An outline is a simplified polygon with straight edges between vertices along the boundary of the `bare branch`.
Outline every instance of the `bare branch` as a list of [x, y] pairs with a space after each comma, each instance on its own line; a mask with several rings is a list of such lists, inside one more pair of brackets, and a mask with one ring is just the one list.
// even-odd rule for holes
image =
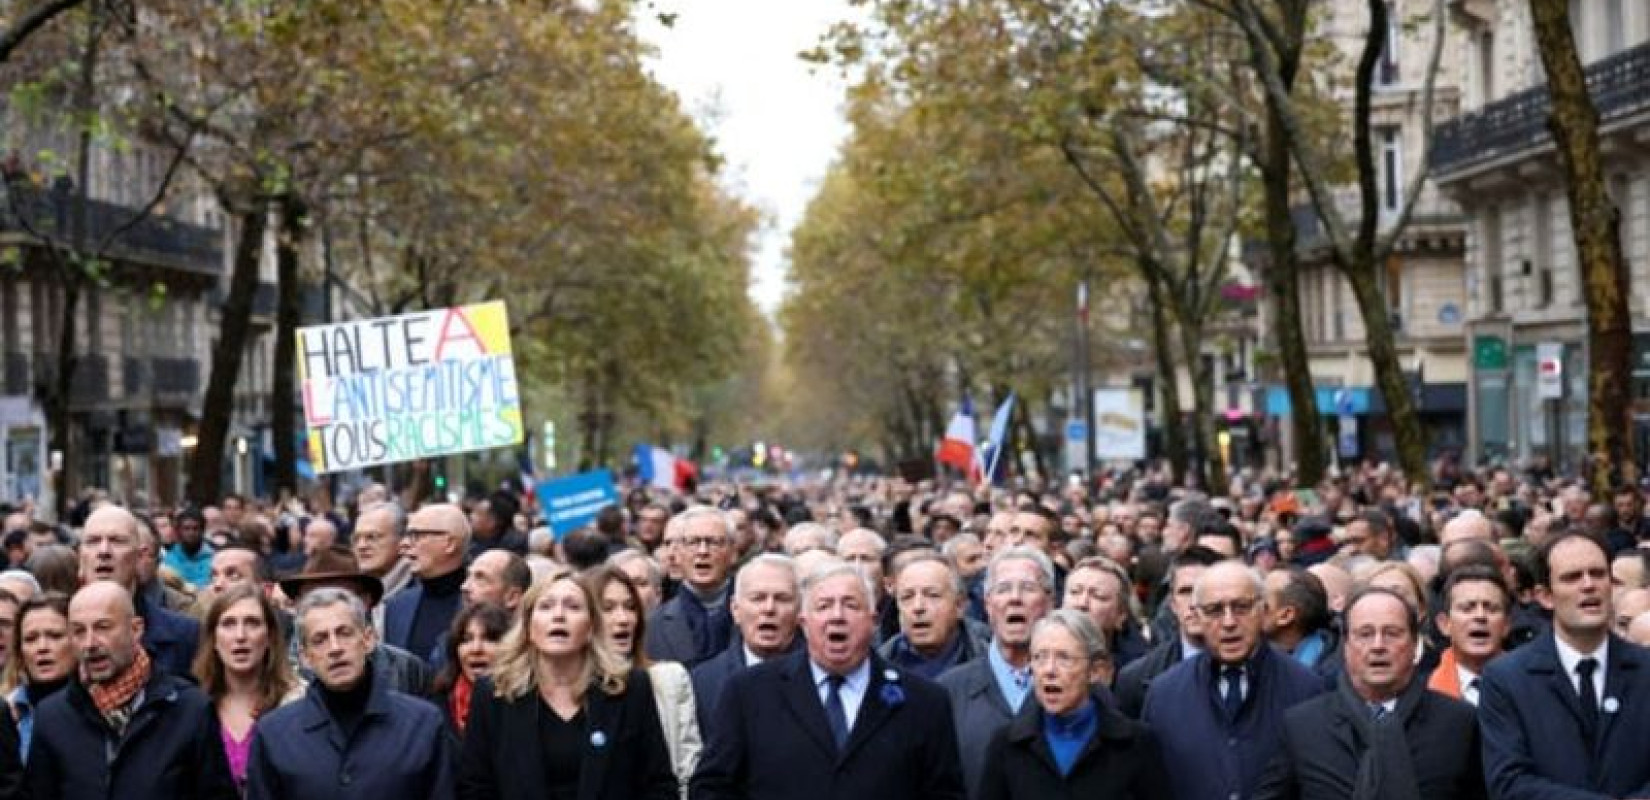
[[0, 35], [0, 63], [6, 63], [14, 51], [31, 35], [58, 16], [83, 4], [86, 0], [48, 0], [32, 8]]

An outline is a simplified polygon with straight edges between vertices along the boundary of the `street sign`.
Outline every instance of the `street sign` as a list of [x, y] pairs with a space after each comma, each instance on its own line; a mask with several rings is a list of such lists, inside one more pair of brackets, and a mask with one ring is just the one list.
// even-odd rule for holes
[[1358, 454], [1358, 432], [1357, 417], [1349, 415], [1341, 415], [1339, 419], [1337, 442], [1338, 455], [1342, 458], [1355, 458]]
[[1088, 430], [1086, 421], [1082, 420], [1070, 420], [1066, 423], [1065, 430], [1065, 439], [1069, 442], [1080, 442], [1087, 439], [1088, 435]]
[[1479, 370], [1506, 370], [1508, 361], [1506, 340], [1498, 336], [1481, 335], [1475, 337], [1473, 341], [1473, 359], [1474, 367]]
[[1564, 369], [1563, 364], [1564, 344], [1556, 342], [1543, 342], [1537, 344], [1537, 397], [1543, 400], [1562, 399], [1564, 395]]

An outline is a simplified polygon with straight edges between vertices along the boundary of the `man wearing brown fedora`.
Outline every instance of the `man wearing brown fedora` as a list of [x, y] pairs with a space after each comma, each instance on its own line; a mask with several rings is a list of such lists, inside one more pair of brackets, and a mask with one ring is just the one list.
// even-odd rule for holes
[[[280, 581], [282, 592], [296, 604], [309, 592], [322, 587], [345, 589], [360, 598], [369, 611], [383, 599], [384, 587], [379, 578], [361, 571], [351, 550], [341, 544], [312, 553], [301, 572]], [[388, 681], [387, 688], [418, 697], [428, 696], [432, 675], [424, 662], [404, 649], [379, 640], [369, 657], [369, 664], [375, 676]], [[296, 665], [296, 643], [294, 638], [292, 657]], [[313, 679], [312, 675], [305, 673], [305, 679]]]

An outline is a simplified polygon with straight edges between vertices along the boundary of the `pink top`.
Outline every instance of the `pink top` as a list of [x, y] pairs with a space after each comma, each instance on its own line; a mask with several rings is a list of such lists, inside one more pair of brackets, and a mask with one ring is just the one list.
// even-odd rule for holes
[[230, 729], [226, 726], [221, 726], [221, 737], [231, 772], [237, 788], [244, 792], [251, 743], [255, 729], [255, 725], [247, 731], [244, 740], [236, 740]]

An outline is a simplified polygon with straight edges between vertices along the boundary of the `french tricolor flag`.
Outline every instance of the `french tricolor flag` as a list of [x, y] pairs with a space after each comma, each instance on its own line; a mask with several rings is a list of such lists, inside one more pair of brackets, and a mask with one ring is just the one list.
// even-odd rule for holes
[[639, 478], [653, 487], [664, 489], [674, 489], [678, 487], [677, 472], [677, 458], [667, 449], [645, 444], [639, 444], [634, 447], [633, 457], [638, 469]]
[[976, 439], [976, 427], [971, 399], [965, 396], [959, 409], [950, 421], [935, 457], [940, 463], [951, 465], [963, 473], [972, 475], [977, 469], [977, 464], [974, 454], [974, 443]]

